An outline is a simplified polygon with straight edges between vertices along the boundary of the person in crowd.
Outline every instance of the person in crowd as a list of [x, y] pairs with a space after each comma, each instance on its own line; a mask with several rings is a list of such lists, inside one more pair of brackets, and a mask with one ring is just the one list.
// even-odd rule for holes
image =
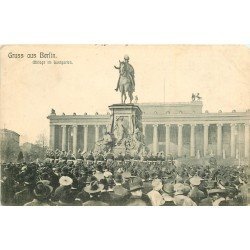
[[24, 185], [21, 191], [16, 192], [14, 196], [14, 204], [18, 206], [22, 206], [27, 203], [32, 201], [34, 198], [34, 192], [33, 194], [34, 186], [31, 184], [33, 183], [25, 182], [24, 181]]
[[121, 206], [125, 204], [127, 201], [130, 195], [129, 191], [125, 188], [122, 186], [123, 180], [122, 174], [118, 173], [115, 176], [114, 180], [115, 184], [113, 188], [113, 193], [111, 195], [111, 205], [117, 206]]
[[175, 194], [174, 195], [174, 203], [178, 206], [195, 206], [197, 205], [192, 199], [187, 196], [187, 194], [189, 191], [188, 186], [181, 183], [178, 183], [174, 185]]
[[162, 196], [164, 200], [164, 206], [176, 206], [174, 202], [174, 193], [175, 193], [174, 189], [174, 185], [168, 183], [163, 185], [162, 190], [163, 191]]
[[61, 176], [59, 180], [60, 186], [57, 188], [56, 188], [54, 193], [52, 197], [52, 200], [56, 202], [57, 201], [59, 201], [61, 196], [65, 194], [64, 193], [71, 189], [73, 181], [73, 179], [71, 177], [63, 175], [64, 176]]
[[100, 197], [102, 189], [103, 191], [104, 185], [99, 183], [98, 183], [97, 179], [96, 181], [91, 182], [90, 185], [86, 186], [84, 189], [85, 192], [89, 194], [89, 200], [87, 201], [82, 204], [84, 206], [107, 206], [110, 205], [106, 203], [102, 201], [101, 201]]
[[142, 183], [142, 179], [139, 177], [133, 177], [135, 178], [131, 178], [129, 182], [129, 190], [131, 194], [126, 204], [124, 205], [129, 206], [147, 206], [151, 205], [150, 199], [149, 199], [147, 195], [143, 194], [142, 189], [143, 185]]
[[34, 194], [35, 198], [30, 202], [26, 203], [25, 206], [48, 206], [55, 205], [50, 201], [50, 197], [53, 190], [53, 187], [49, 185], [49, 182], [45, 180], [46, 181], [41, 181], [37, 182], [37, 183], [34, 189]]
[[[220, 206], [220, 205], [221, 202], [225, 202], [226, 200], [226, 190], [224, 189], [220, 189], [216, 188], [218, 189], [212, 189], [208, 191], [208, 193], [212, 200], [212, 205], [215, 206]], [[222, 205], [224, 203], [221, 204]]]
[[199, 189], [200, 183], [201, 185], [201, 179], [202, 181], [201, 177], [197, 176], [192, 176], [194, 177], [190, 178], [189, 183], [190, 181], [191, 190], [188, 195], [198, 206], [200, 202], [200, 201], [205, 198], [205, 194]]
[[162, 190], [163, 184], [162, 186], [162, 181], [159, 179], [154, 179], [152, 182], [152, 184], [153, 190], [151, 191], [147, 194], [150, 200], [152, 205], [155, 206], [160, 206], [164, 204], [165, 202], [162, 195], [161, 196], [160, 191]]

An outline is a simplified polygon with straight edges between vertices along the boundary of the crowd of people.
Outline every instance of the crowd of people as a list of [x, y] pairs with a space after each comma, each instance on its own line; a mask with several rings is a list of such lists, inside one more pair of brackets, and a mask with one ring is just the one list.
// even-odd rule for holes
[[229, 165], [231, 166], [218, 165], [215, 157], [211, 157], [208, 164], [177, 164], [171, 155], [165, 156], [161, 153], [156, 155], [132, 156], [128, 154], [115, 156], [112, 152], [104, 154], [83, 153], [79, 151], [76, 157], [70, 152], [56, 150], [47, 152], [45, 162], [1, 163], [1, 205], [28, 206], [131, 206], [238, 206], [247, 205], [247, 194], [248, 190], [247, 183], [246, 166]]

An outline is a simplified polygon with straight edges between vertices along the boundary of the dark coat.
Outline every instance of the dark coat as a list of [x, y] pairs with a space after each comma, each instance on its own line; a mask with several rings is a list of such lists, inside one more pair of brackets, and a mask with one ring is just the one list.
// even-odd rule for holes
[[152, 181], [151, 181], [147, 180], [149, 181], [144, 181], [143, 184], [142, 192], [145, 194], [146, 194], [153, 190], [152, 183]]
[[205, 198], [205, 194], [200, 190], [199, 191], [198, 187], [192, 187], [194, 188], [190, 191], [188, 196], [198, 205], [201, 200]]
[[14, 197], [14, 201], [15, 205], [22, 206], [27, 203], [32, 201], [34, 198], [33, 190], [31, 188], [27, 187], [26, 187], [21, 191], [17, 192]]
[[82, 205], [85, 206], [109, 206], [107, 205], [109, 204], [105, 203], [98, 198], [92, 198], [94, 199], [90, 199], [90, 200], [83, 203]]
[[150, 200], [148, 196], [143, 194], [141, 197], [133, 196], [131, 195], [126, 204], [124, 205], [129, 206], [151, 206], [151, 204]]
[[130, 194], [127, 189], [125, 189], [122, 185], [118, 185], [113, 188], [113, 192], [110, 195], [111, 200], [110, 201], [110, 205], [115, 206], [124, 206], [127, 201], [130, 195]]

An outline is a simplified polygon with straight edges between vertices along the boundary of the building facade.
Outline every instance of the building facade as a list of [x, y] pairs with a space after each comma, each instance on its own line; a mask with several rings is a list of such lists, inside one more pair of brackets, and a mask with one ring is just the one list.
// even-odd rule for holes
[[5, 129], [0, 129], [0, 160], [1, 162], [10, 161], [16, 161], [17, 159], [18, 154], [20, 150], [19, 144], [20, 136], [19, 134], [11, 130]]
[[[250, 109], [243, 112], [237, 112], [234, 110], [231, 112], [223, 112], [220, 110], [216, 113], [202, 112], [202, 101], [191, 101], [193, 102], [169, 103], [137, 103], [142, 112], [142, 124], [145, 143], [153, 153], [162, 151], [166, 154], [172, 154], [176, 157], [188, 157], [216, 155], [224, 158], [233, 157], [249, 158], [250, 152]], [[94, 115], [75, 115], [57, 115], [55, 112], [48, 116], [50, 122], [50, 149], [72, 150], [75, 154], [79, 148], [85, 151], [93, 150], [96, 141], [101, 139], [105, 131], [110, 131], [111, 123], [111, 114], [101, 115], [97, 113]]]

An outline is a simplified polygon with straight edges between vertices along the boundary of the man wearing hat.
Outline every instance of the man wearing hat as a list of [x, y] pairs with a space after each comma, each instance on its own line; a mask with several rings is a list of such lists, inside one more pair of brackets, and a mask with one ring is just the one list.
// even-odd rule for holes
[[113, 192], [111, 194], [111, 205], [116, 206], [120, 206], [124, 205], [127, 201], [128, 197], [129, 199], [130, 194], [128, 190], [122, 186], [123, 180], [122, 174], [118, 173], [114, 176], [115, 186], [113, 188]]
[[36, 185], [35, 190], [34, 188], [34, 193], [35, 199], [34, 197], [33, 201], [26, 203], [25, 206], [47, 206], [56, 205], [50, 201], [50, 196], [53, 190], [53, 189], [48, 183], [48, 181], [39, 181]]
[[222, 200], [219, 205], [222, 206], [239, 206], [243, 205], [241, 201], [238, 198], [237, 200], [238, 191], [236, 187], [228, 187], [226, 188], [227, 194], [226, 198], [223, 202]]
[[126, 153], [124, 157], [124, 168], [126, 172], [128, 169], [130, 169], [131, 165], [131, 160], [132, 158], [130, 154]]
[[151, 191], [147, 194], [150, 200], [152, 205], [155, 206], [160, 206], [164, 204], [165, 202], [161, 194], [160, 193], [161, 189], [162, 191], [162, 181], [159, 179], [154, 179], [152, 182], [152, 184], [153, 190]]
[[153, 190], [152, 183], [152, 179], [150, 178], [150, 174], [148, 170], [144, 169], [141, 173], [141, 177], [143, 181], [143, 189], [142, 189], [144, 194], [146, 194]]
[[181, 183], [178, 183], [174, 185], [175, 194], [174, 199], [174, 203], [178, 206], [196, 206], [196, 203], [190, 198], [186, 195], [190, 190], [190, 187], [187, 191], [187, 186]]
[[122, 186], [126, 189], [129, 190], [129, 184], [130, 186], [129, 182], [131, 177], [131, 173], [129, 172], [123, 172], [122, 174], [123, 182]]
[[213, 206], [220, 206], [220, 204], [221, 202], [227, 200], [225, 199], [227, 191], [224, 189], [212, 189], [208, 191], [209, 197], [211, 197]]
[[84, 189], [85, 192], [89, 194], [90, 198], [89, 201], [84, 202], [83, 205], [84, 206], [107, 206], [110, 204], [105, 203], [100, 199], [101, 191], [103, 190], [104, 186], [103, 184], [99, 184], [99, 182], [98, 181], [94, 181], [89, 184], [91, 185], [86, 186]]
[[205, 198], [205, 194], [200, 190], [199, 191], [199, 187], [201, 183], [202, 179], [198, 176], [194, 176], [188, 181], [190, 181], [191, 191], [190, 191], [188, 196], [198, 205], [199, 205], [200, 201]]
[[33, 187], [32, 183], [26, 182], [24, 182], [24, 186], [21, 191], [16, 192], [14, 197], [14, 201], [15, 205], [21, 206], [27, 203], [32, 201], [34, 197], [34, 192], [33, 194], [34, 185]]
[[57, 188], [56, 189], [54, 194], [52, 198], [53, 201], [59, 201], [59, 200], [61, 196], [65, 192], [67, 192], [67, 190], [70, 190], [73, 182], [73, 179], [68, 176], [61, 176], [59, 180], [60, 186]]
[[133, 177], [135, 178], [131, 178], [129, 184], [129, 190], [131, 194], [130, 199], [129, 197], [127, 204], [126, 202], [126, 206], [150, 206], [151, 204], [150, 200], [148, 196], [143, 194], [142, 191], [142, 179], [138, 177]]
[[58, 206], [81, 206], [82, 204], [82, 203], [79, 199], [75, 199], [77, 198], [77, 189], [75, 189], [72, 185], [72, 187], [71, 189], [67, 189], [62, 192], [59, 198], [59, 201], [55, 204]]
[[116, 164], [114, 160], [115, 160], [115, 159], [114, 155], [110, 152], [106, 155], [106, 164], [105, 168], [109, 170], [110, 172], [114, 173], [115, 167], [116, 169]]
[[175, 192], [174, 189], [174, 185], [169, 183], [163, 185], [162, 190], [163, 191], [162, 196], [164, 200], [165, 201], [164, 206], [176, 206], [174, 202], [174, 198], [173, 197]]

